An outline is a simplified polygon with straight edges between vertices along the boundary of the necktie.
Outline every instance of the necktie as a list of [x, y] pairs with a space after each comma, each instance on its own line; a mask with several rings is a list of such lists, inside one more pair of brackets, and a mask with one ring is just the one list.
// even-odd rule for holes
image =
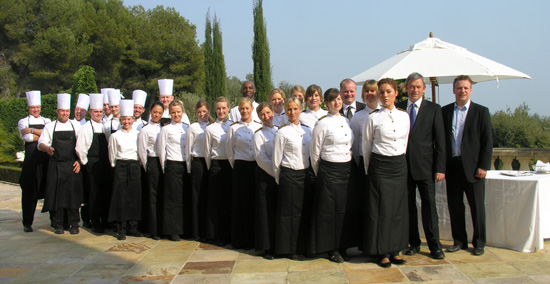
[[353, 116], [351, 111], [352, 107], [353, 106], [348, 106], [346, 116], [348, 119], [349, 120], [351, 120], [352, 116]]
[[410, 117], [410, 130], [412, 131], [416, 118], [416, 104], [412, 104], [411, 106]]

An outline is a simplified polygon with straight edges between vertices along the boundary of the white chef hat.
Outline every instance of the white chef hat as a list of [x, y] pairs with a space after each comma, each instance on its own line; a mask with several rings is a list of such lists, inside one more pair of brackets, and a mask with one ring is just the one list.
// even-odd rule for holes
[[124, 99], [125, 98], [123, 94], [120, 90], [121, 89], [114, 89], [119, 92], [121, 100], [122, 99]]
[[158, 79], [159, 89], [159, 94], [160, 96], [165, 95], [173, 95], [173, 79], [160, 79], [159, 81]]
[[70, 110], [71, 106], [70, 108], [71, 95], [66, 93], [62, 93], [57, 95], [57, 109], [68, 109]]
[[34, 91], [30, 91], [26, 92], [27, 101], [27, 105], [30, 106], [42, 105], [41, 104], [41, 92], [36, 90], [32, 90]]
[[119, 105], [119, 101], [121, 100], [120, 93], [120, 92], [114, 89], [108, 91], [109, 101], [109, 105], [111, 106], [115, 105]]
[[87, 112], [90, 102], [90, 97], [86, 94], [84, 94], [80, 93], [77, 102], [76, 107], [80, 107], [81, 108], [86, 109]]
[[132, 116], [133, 118], [134, 102], [133, 100], [122, 99], [124, 100], [120, 100], [120, 115], [121, 117], [126, 116]]
[[114, 88], [104, 88], [100, 89], [100, 91], [103, 96], [103, 103], [109, 103], [108, 91], [110, 90], [114, 90]]
[[100, 93], [91, 93], [89, 97], [90, 99], [90, 104], [89, 108], [92, 109], [103, 109], [103, 95]]
[[145, 105], [147, 94], [145, 91], [141, 90], [134, 90], [133, 93], [132, 98], [134, 102], [134, 104], [138, 105], [145, 106]]

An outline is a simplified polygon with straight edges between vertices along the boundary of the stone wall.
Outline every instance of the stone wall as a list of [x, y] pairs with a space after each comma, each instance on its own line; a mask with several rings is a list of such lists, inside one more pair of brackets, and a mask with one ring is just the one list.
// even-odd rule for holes
[[493, 155], [491, 165], [491, 170], [494, 170], [494, 161], [499, 157], [503, 162], [503, 166], [502, 170], [512, 170], [511, 163], [515, 157], [520, 163], [520, 170], [525, 171], [529, 171], [529, 162], [533, 157], [535, 161], [540, 160], [545, 163], [550, 161], [550, 149], [530, 148], [493, 148]]

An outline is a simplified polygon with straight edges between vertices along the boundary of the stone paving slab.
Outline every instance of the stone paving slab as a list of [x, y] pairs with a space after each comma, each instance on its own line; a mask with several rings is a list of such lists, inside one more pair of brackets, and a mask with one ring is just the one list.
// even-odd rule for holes
[[[356, 248], [347, 252], [353, 259], [342, 264], [333, 263], [322, 257], [303, 261], [294, 261], [286, 259], [265, 260], [253, 251], [238, 250], [192, 241], [173, 242], [166, 240], [155, 241], [147, 238], [128, 237], [125, 241], [118, 241], [112, 231], [99, 235], [82, 228], [78, 235], [55, 235], [49, 224], [49, 214], [39, 213], [43, 202], [39, 202], [32, 233], [24, 233], [21, 224], [20, 199], [20, 187], [0, 182], [0, 283], [161, 283], [212, 283], [216, 284], [279, 283], [347, 284], [352, 283], [483, 283], [550, 283], [550, 240], [546, 242], [546, 248], [533, 253], [524, 253], [501, 248], [487, 247], [484, 256], [472, 256], [472, 249], [446, 254], [446, 259], [436, 260], [430, 258], [428, 248], [424, 242], [420, 254], [405, 257], [407, 264], [386, 269], [378, 267], [375, 259], [362, 255]], [[444, 247], [451, 244], [447, 241], [443, 241]]]

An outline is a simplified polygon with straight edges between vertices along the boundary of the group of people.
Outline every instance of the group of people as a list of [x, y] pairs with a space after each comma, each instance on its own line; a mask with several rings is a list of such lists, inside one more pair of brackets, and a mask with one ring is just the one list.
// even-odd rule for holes
[[[491, 126], [488, 109], [470, 101], [473, 81], [467, 76], [458, 76], [453, 84], [456, 102], [443, 107], [422, 98], [426, 87], [422, 75], [413, 72], [407, 79], [408, 100], [396, 104], [397, 84], [393, 79], [369, 80], [363, 84], [361, 92], [363, 103], [356, 101], [356, 83], [349, 78], [340, 82], [340, 90], [332, 87], [323, 93], [319, 86], [311, 85], [306, 89], [298, 85], [293, 87], [289, 99], [281, 89], [272, 89], [268, 102], [254, 102], [256, 90], [252, 81], [242, 83], [242, 97], [232, 109], [226, 97], [219, 97], [213, 104], [216, 119], [211, 119], [209, 102], [200, 100], [195, 107], [196, 122], [190, 124], [182, 102], [173, 98], [173, 80], [159, 80], [159, 101], [152, 103], [148, 121], [141, 120], [147, 94], [139, 89], [133, 92], [133, 100], [121, 100], [120, 90], [102, 89], [102, 94], [79, 95], [74, 121], [70, 119], [70, 94], [58, 94], [57, 119], [52, 122], [40, 116], [40, 91], [27, 92], [29, 116], [19, 121], [19, 128], [26, 150], [21, 179], [24, 232], [32, 232], [32, 222], [38, 199], [44, 198], [43, 213], [48, 211], [56, 234], [79, 233], [79, 221], [96, 233], [103, 233], [107, 226], [115, 225], [118, 239], [145, 234], [157, 241], [162, 235], [173, 241], [183, 238], [213, 243], [222, 246], [229, 244], [235, 249], [255, 249], [268, 259], [280, 256], [298, 260], [326, 253], [331, 261], [339, 263], [349, 259], [346, 249], [357, 247], [366, 254], [379, 257], [379, 265], [385, 267], [406, 262], [400, 252], [411, 256], [420, 250], [415, 190], [420, 191], [423, 227], [431, 256], [437, 259], [445, 258], [439, 238], [438, 218], [435, 200], [435, 183], [446, 179], [454, 245], [446, 249], [450, 252], [468, 248], [463, 197], [465, 192], [470, 204], [474, 227], [473, 245], [475, 255], [483, 255], [485, 242], [484, 182], [492, 154]], [[89, 104], [91, 121], [84, 121]]]

